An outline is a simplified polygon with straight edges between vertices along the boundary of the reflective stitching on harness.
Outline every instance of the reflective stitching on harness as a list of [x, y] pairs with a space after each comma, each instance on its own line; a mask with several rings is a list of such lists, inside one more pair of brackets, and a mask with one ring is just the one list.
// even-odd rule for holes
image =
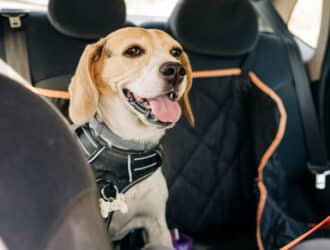
[[147, 178], [153, 174], [154, 173], [149, 173], [151, 174], [148, 174], [142, 177], [137, 179], [133, 182], [132, 182], [121, 191], [123, 193], [124, 193], [137, 183]]
[[104, 145], [103, 147], [99, 148], [101, 149], [97, 151], [92, 157], [88, 159], [88, 163], [92, 163], [106, 148]]
[[157, 153], [153, 153], [153, 154], [147, 156], [134, 158], [134, 159], [132, 160], [137, 161], [148, 159], [153, 157], [157, 155]]
[[[103, 140], [106, 139], [112, 138], [112, 134], [104, 134], [103, 126], [101, 126], [96, 122], [94, 122], [75, 128], [74, 132], [87, 157], [88, 161], [91, 165], [97, 178], [97, 183], [101, 197], [100, 201], [102, 215], [105, 219], [106, 224], [108, 229], [110, 224], [112, 216], [112, 212], [119, 210], [125, 214], [127, 210], [127, 205], [125, 202], [123, 194], [135, 185], [152, 175], [161, 165], [163, 158], [161, 147], [158, 145], [154, 145], [154, 147], [145, 147], [140, 150], [134, 150], [135, 143], [132, 150], [123, 150], [111, 143]], [[100, 180], [106, 180], [117, 188], [116, 193], [117, 195], [112, 194], [110, 189], [108, 201], [104, 200], [105, 192], [103, 185]]]
[[148, 168], [152, 167], [158, 164], [158, 162], [155, 162], [151, 164], [143, 167], [135, 168], [134, 171], [139, 171], [144, 170]]
[[77, 139], [79, 140], [77, 140], [81, 146], [83, 150], [89, 158], [90, 154], [84, 145], [81, 141], [82, 140]]
[[133, 179], [132, 177], [131, 162], [131, 155], [128, 155], [128, 167], [129, 179], [129, 183], [131, 183]]

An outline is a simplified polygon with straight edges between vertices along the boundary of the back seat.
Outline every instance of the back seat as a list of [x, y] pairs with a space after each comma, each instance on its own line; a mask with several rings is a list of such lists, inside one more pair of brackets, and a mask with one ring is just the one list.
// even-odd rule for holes
[[[21, 18], [22, 23], [22, 27], [25, 31], [26, 37], [26, 43], [29, 56], [29, 60], [32, 82], [34, 86], [46, 88], [51, 88], [59, 90], [66, 90], [69, 82], [74, 72], [82, 52], [86, 45], [95, 41], [101, 37], [121, 27], [133, 25], [125, 23], [126, 17], [125, 3], [121, 0], [111, 1], [101, 0], [97, 0], [90, 4], [90, 1], [83, 1], [49, 0], [49, 13], [41, 12], [31, 12]], [[0, 57], [5, 60], [4, 39], [3, 30], [1, 27], [0, 34]], [[0, 16], [0, 26], [9, 25], [8, 19]], [[78, 14], [83, 12], [84, 15]], [[15, 32], [15, 28], [11, 31]]]
[[[89, 1], [80, 1], [50, 0], [48, 12], [30, 12], [21, 18], [22, 26], [19, 30], [24, 30], [26, 38], [26, 42], [32, 85], [39, 88], [66, 91], [69, 83], [78, 63], [80, 57], [86, 45], [93, 42], [119, 28], [134, 25], [126, 21], [126, 9], [124, 1], [120, 0], [111, 1], [103, 0], [96, 0], [92, 6]], [[52, 103], [59, 108], [63, 115], [68, 118], [68, 101], [59, 99], [51, 99]], [[3, 29], [0, 29], [0, 56], [5, 62], [6, 60]], [[4, 17], [0, 15], [0, 26], [9, 25], [8, 18]], [[17, 30], [12, 29], [13, 33]], [[84, 13], [84, 15], [77, 14]]]
[[[245, 92], [238, 83], [235, 76], [225, 77], [195, 78], [190, 96], [192, 107], [196, 117], [196, 128], [191, 128], [184, 119], [173, 129], [168, 132], [164, 139], [167, 161], [164, 170], [168, 182], [170, 194], [167, 214], [170, 227], [176, 227], [193, 236], [197, 244], [210, 245], [217, 249], [221, 247], [228, 249], [255, 249], [255, 222], [257, 201], [255, 180], [258, 163], [252, 146], [255, 142], [251, 136], [247, 106], [243, 101]], [[149, 28], [159, 28], [171, 34], [182, 43], [189, 56], [194, 71], [202, 71], [248, 67], [244, 70], [252, 70], [282, 98], [288, 115], [286, 132], [274, 158], [278, 161], [283, 168], [289, 169], [292, 183], [304, 177], [302, 166], [306, 158], [300, 117], [286, 49], [277, 36], [271, 33], [258, 33], [256, 15], [250, 5], [245, 0], [229, 1], [210, 0], [206, 1], [190, 1], [180, 0], [167, 23], [148, 23], [141, 26]], [[50, 23], [45, 13], [31, 13], [23, 19], [26, 29], [31, 73], [34, 85], [41, 87], [50, 87], [54, 89], [65, 89], [77, 63], [84, 46], [98, 38], [82, 36], [69, 37], [67, 31], [64, 36], [62, 26], [59, 33]], [[304, 211], [301, 201], [297, 197], [290, 206], [295, 213], [300, 211], [302, 216], [309, 210]], [[57, 81], [61, 86], [42, 81], [59, 76], [68, 76], [67, 81]], [[75, 6], [78, 2], [62, 0], [62, 8]], [[298, 191], [287, 188], [294, 198]], [[0, 56], [3, 55], [2, 40], [0, 35]], [[82, 16], [80, 29], [86, 20]], [[132, 24], [123, 22], [118, 27]], [[112, 23], [111, 8], [108, 17]], [[177, 142], [183, 142], [179, 147]]]
[[[168, 132], [164, 139], [166, 154], [170, 159], [164, 170], [169, 186], [168, 219], [170, 227], [176, 227], [191, 235], [198, 241], [204, 241], [218, 249], [222, 246], [226, 249], [255, 249], [255, 227], [257, 199], [256, 193], [257, 159], [253, 157], [254, 151], [252, 145], [256, 143], [249, 135], [251, 129], [248, 124], [252, 118], [246, 116], [248, 105], [239, 97], [240, 87], [235, 85], [235, 77], [212, 77], [208, 78], [195, 78], [190, 96], [193, 110], [196, 116], [196, 128], [192, 129], [184, 119], [176, 127]], [[303, 217], [312, 210], [303, 206], [303, 201], [296, 197], [297, 185], [304, 176], [304, 165], [306, 160], [302, 126], [286, 47], [274, 33], [258, 32], [256, 13], [247, 1], [195, 1], [179, 0], [167, 23], [146, 23], [141, 26], [148, 28], [159, 28], [171, 34], [183, 45], [189, 56], [193, 71], [205, 71], [222, 69], [243, 68], [243, 74], [251, 70], [281, 97], [287, 112], [287, 125], [284, 137], [274, 157], [281, 167], [289, 170], [291, 184], [296, 189], [282, 189], [290, 192], [292, 204], [287, 204], [295, 215]], [[183, 142], [180, 147], [175, 146], [178, 141]]]

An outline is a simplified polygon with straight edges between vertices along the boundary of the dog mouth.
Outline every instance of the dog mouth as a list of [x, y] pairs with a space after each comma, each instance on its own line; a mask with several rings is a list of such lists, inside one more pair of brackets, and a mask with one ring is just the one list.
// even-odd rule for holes
[[181, 110], [180, 106], [177, 101], [177, 94], [173, 91], [168, 92], [162, 95], [157, 96], [152, 98], [143, 98], [136, 95], [128, 89], [123, 89], [123, 93], [131, 107], [140, 114], [142, 114], [146, 121], [154, 125], [161, 127], [166, 127], [170, 126], [178, 121], [181, 115]]

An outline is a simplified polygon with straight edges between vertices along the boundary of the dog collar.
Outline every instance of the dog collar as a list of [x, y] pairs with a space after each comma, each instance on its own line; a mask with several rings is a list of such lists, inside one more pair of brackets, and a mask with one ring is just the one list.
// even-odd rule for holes
[[113, 147], [127, 151], [133, 150], [136, 151], [147, 151], [151, 150], [157, 146], [156, 144], [138, 142], [130, 140], [125, 140], [121, 138], [114, 133], [102, 122], [98, 121], [98, 119], [96, 118], [92, 118], [89, 122], [89, 126], [93, 132], [97, 137], [102, 139], [110, 148]]
[[[102, 123], [99, 122], [95, 119], [92, 121], [75, 129], [74, 133], [86, 156], [94, 171], [102, 200], [100, 202], [101, 205], [108, 201], [118, 201], [118, 197], [122, 197], [121, 194], [127, 192], [131, 187], [145, 179], [151, 175], [161, 166], [163, 159], [163, 151], [161, 145], [142, 144], [134, 143], [120, 139]], [[117, 206], [117, 203], [106, 203], [110, 207]], [[128, 149], [129, 146], [133, 148]], [[119, 207], [117, 210], [121, 210]]]

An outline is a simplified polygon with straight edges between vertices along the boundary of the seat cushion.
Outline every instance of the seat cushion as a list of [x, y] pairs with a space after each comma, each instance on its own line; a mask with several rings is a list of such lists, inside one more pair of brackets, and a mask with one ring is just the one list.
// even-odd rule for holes
[[[177, 126], [169, 131], [164, 139], [165, 154], [168, 161], [163, 170], [168, 181], [169, 191], [168, 209], [167, 213], [170, 226], [177, 227], [191, 235], [198, 238], [219, 238], [219, 231], [223, 235], [237, 234], [239, 230], [254, 224], [254, 218], [256, 207], [256, 199], [254, 189], [254, 181], [256, 174], [256, 164], [254, 158], [251, 133], [249, 123], [246, 90], [240, 75], [220, 78], [195, 79], [190, 95], [191, 102], [196, 121], [196, 128], [191, 128], [186, 120], [181, 120]], [[182, 142], [179, 147], [178, 142]]]

